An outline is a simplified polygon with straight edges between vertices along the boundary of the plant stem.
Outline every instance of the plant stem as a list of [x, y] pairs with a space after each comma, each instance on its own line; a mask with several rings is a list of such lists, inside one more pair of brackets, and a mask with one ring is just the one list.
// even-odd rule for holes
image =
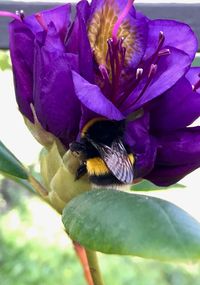
[[32, 176], [30, 175], [28, 180], [29, 182], [38, 194], [43, 198], [47, 197], [48, 196], [48, 192], [39, 181]]
[[98, 263], [98, 261], [97, 257], [96, 252], [92, 251], [88, 249], [85, 249], [87, 257], [90, 270], [91, 274], [94, 284], [95, 285], [104, 285], [101, 275]]
[[94, 285], [91, 274], [87, 258], [85, 250], [85, 248], [78, 243], [74, 241], [73, 240], [74, 249], [80, 262], [81, 263], [85, 278], [88, 285]]

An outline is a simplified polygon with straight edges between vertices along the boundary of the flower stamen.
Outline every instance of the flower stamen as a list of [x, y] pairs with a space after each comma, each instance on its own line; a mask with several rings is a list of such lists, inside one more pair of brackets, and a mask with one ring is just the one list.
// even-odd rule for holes
[[123, 37], [119, 39], [118, 46], [120, 57], [121, 61], [120, 62], [120, 74], [124, 66], [125, 62], [126, 49], [123, 45], [124, 39], [124, 37]]
[[169, 55], [171, 54], [170, 49], [163, 49], [158, 52], [158, 57]]
[[[155, 61], [157, 60], [159, 56], [159, 52], [160, 52], [165, 40], [165, 37], [163, 32], [161, 31], [159, 32], [158, 41], [158, 45], [155, 52], [152, 57], [151, 64], [156, 63]], [[165, 50], [164, 48], [163, 50]]]
[[142, 90], [137, 98], [134, 103], [134, 104], [139, 101], [139, 100], [143, 95], [146, 90], [150, 84], [157, 70], [157, 66], [158, 68], [157, 64], [151, 64], [150, 69], [148, 75], [148, 79]]
[[133, 101], [128, 107], [125, 108], [129, 108], [131, 107], [139, 101], [150, 84], [155, 74], [156, 74], [157, 68], [158, 67], [157, 64], [151, 64], [148, 74], [148, 76], [146, 77], [148, 77], [147, 81], [144, 86], [140, 93], [136, 99], [137, 100]]
[[101, 64], [100, 66], [99, 64], [99, 69], [101, 73], [103, 79], [109, 81], [109, 77], [108, 72], [105, 65]]
[[144, 71], [143, 68], [137, 68], [136, 73], [136, 80], [140, 80]]
[[111, 38], [107, 40], [108, 48], [108, 52], [111, 69], [112, 79], [113, 81], [115, 76], [114, 69], [114, 58], [113, 43], [113, 39]]
[[[134, 104], [138, 102], [139, 98], [140, 100], [146, 90], [150, 84], [154, 76], [157, 71], [158, 67], [158, 62], [161, 56], [167, 56], [171, 54], [170, 49], [166, 48], [161, 49], [163, 45], [165, 40], [165, 36], [163, 32], [161, 31], [159, 32], [158, 41], [158, 45], [150, 61], [150, 66], [149, 71], [145, 71], [145, 74], [147, 74], [147, 80], [142, 89], [136, 100], [129, 105], [128, 108], [133, 106]], [[141, 80], [144, 73], [144, 69], [142, 68], [138, 68], [136, 71], [136, 80], [133, 85], [132, 88], [135, 89], [138, 84]], [[120, 104], [123, 104], [125, 102], [126, 98], [126, 96], [123, 96], [120, 101]]]
[[108, 39], [107, 42], [108, 46], [108, 50], [107, 57], [106, 56], [107, 63], [110, 63], [112, 83], [112, 98], [116, 98], [119, 88], [119, 85], [121, 73], [123, 69], [125, 61], [126, 49], [127, 48], [123, 47], [124, 38], [122, 36], [117, 42], [117, 44], [115, 44], [112, 38]]
[[164, 32], [162, 31], [159, 32], [158, 46], [159, 50], [163, 45], [165, 40]]
[[[200, 88], [200, 79], [193, 85], [192, 86], [192, 90], [195, 91]], [[200, 74], [198, 74], [198, 77], [200, 77]]]
[[154, 77], [152, 76], [155, 74], [157, 70], [157, 64], [151, 64], [150, 69], [148, 74], [148, 78]]
[[25, 17], [24, 11], [22, 10], [18, 11], [17, 9], [16, 14], [17, 15], [20, 17], [21, 21], [23, 21]]

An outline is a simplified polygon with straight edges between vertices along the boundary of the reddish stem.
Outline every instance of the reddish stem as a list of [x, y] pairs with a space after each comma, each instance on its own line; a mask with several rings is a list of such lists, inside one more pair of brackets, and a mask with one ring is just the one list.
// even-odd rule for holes
[[78, 243], [74, 241], [73, 240], [74, 249], [78, 257], [83, 269], [84, 275], [88, 285], [94, 285], [91, 275], [89, 266], [86, 254], [84, 247], [83, 247]]

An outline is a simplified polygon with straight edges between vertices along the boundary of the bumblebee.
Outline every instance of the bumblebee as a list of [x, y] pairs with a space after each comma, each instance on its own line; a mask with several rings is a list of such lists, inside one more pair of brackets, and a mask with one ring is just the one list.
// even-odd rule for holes
[[87, 173], [91, 182], [97, 185], [106, 185], [119, 184], [117, 185], [126, 184], [131, 184], [134, 177], [134, 167], [135, 157], [130, 151], [129, 147], [123, 142], [123, 140], [125, 129], [125, 121], [113, 121], [100, 118], [95, 118], [88, 122], [83, 129], [81, 134], [81, 138], [79, 142], [74, 142], [70, 144], [70, 149], [74, 155], [78, 157], [80, 161], [80, 166], [77, 170], [75, 179], [78, 179]]

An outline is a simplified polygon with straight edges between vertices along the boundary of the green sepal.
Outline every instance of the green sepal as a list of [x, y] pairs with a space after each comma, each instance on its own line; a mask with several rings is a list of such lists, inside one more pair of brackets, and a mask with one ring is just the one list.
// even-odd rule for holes
[[20, 178], [24, 179], [28, 179], [28, 175], [26, 170], [25, 168], [19, 160], [8, 150], [4, 144], [0, 141], [0, 172], [10, 175]]
[[157, 198], [136, 194], [123, 192], [111, 189], [96, 189], [78, 196], [70, 201], [66, 206], [63, 212], [62, 220], [67, 232], [72, 239], [90, 250], [98, 251], [109, 254], [130, 255], [155, 259], [163, 261], [194, 261], [200, 259], [200, 224], [193, 218], [183, 210], [169, 202]]

